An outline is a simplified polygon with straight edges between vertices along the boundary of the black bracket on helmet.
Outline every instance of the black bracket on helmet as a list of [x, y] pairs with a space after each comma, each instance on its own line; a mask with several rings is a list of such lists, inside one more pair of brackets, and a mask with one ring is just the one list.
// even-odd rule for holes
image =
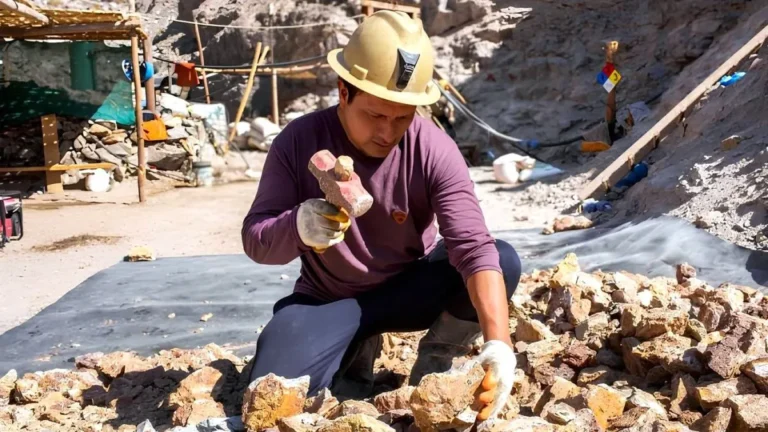
[[398, 48], [398, 78], [395, 86], [400, 90], [405, 89], [408, 85], [417, 64], [421, 54], [408, 52]]

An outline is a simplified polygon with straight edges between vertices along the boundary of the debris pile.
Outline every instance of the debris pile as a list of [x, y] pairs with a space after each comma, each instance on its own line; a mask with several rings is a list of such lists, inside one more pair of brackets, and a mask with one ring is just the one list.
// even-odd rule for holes
[[[766, 431], [768, 424], [768, 300], [756, 289], [727, 283], [715, 288], [696, 278], [696, 269], [686, 264], [678, 265], [676, 278], [650, 278], [624, 272], [582, 272], [575, 255], [569, 254], [556, 268], [525, 274], [510, 303], [510, 325], [518, 366], [513, 393], [499, 418], [478, 425], [478, 431], [611, 431], [634, 432], [679, 431]], [[18, 376], [12, 371], [0, 380], [0, 425], [7, 430], [29, 430], [128, 431], [146, 420], [158, 429], [179, 432], [206, 430], [305, 432], [375, 431], [373, 432], [463, 430], [474, 427], [480, 406], [475, 398], [485, 372], [472, 356], [457, 361], [449, 372], [426, 375], [416, 387], [405, 385], [421, 333], [383, 335], [383, 350], [376, 364], [378, 394], [366, 400], [340, 400], [325, 389], [315, 396], [308, 395], [309, 377], [288, 379], [271, 374], [248, 384], [246, 362], [213, 345], [197, 350], [170, 350], [146, 359], [126, 352], [78, 356], [75, 371], [58, 370]]]

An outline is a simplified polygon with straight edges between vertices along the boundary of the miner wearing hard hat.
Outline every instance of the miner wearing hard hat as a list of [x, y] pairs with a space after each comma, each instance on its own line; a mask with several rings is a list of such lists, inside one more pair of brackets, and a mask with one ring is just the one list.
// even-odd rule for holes
[[[373, 363], [381, 347], [381, 333], [429, 330], [419, 343], [418, 356], [409, 381], [415, 386], [425, 374], [449, 370], [454, 358], [472, 354], [473, 342], [483, 335], [483, 346], [471, 362], [480, 362], [489, 373], [487, 381], [494, 383], [482, 398], [487, 404], [480, 418], [495, 417], [502, 410], [511, 391], [516, 363], [510, 339], [508, 301], [520, 280], [521, 260], [512, 246], [490, 236], [466, 165], [456, 143], [433, 123], [415, 115], [417, 106], [434, 104], [442, 94], [432, 79], [434, 59], [433, 49], [421, 22], [400, 12], [380, 11], [363, 20], [344, 48], [331, 51], [326, 59], [338, 75], [339, 104], [292, 120], [276, 138], [269, 150], [256, 196], [242, 226], [243, 249], [251, 259], [260, 264], [284, 265], [299, 257], [302, 266], [292, 294], [276, 302], [273, 316], [259, 337], [250, 377], [253, 381], [272, 373], [287, 378], [310, 377], [310, 396], [325, 388], [346, 397], [367, 397], [374, 390]], [[340, 210], [323, 199], [324, 195], [308, 166], [310, 158], [320, 150], [350, 157], [365, 189], [375, 198], [367, 213], [346, 223], [339, 216]]]

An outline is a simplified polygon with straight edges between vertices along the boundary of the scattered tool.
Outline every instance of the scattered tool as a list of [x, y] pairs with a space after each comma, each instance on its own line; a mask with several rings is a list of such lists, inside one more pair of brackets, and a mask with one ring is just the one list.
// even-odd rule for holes
[[22, 201], [21, 193], [15, 192], [6, 192], [0, 191], [0, 248], [4, 247], [6, 243], [12, 240], [20, 240], [23, 236], [23, 224]]
[[[328, 150], [321, 150], [313, 155], [309, 163], [309, 169], [318, 180], [321, 189], [325, 195], [328, 202], [340, 209], [340, 217], [332, 219], [344, 223], [348, 223], [350, 217], [360, 217], [370, 209], [373, 203], [373, 198], [363, 187], [359, 177], [354, 171], [353, 160], [347, 156], [334, 157]], [[323, 250], [314, 249], [320, 254]]]

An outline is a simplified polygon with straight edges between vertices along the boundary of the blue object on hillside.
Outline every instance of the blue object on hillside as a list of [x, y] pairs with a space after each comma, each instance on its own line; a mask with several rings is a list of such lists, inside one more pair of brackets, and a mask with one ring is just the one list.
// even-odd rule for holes
[[[139, 70], [140, 82], [143, 83], [154, 76], [154, 69], [153, 64], [145, 61], [140, 62], [140, 72]], [[133, 82], [133, 67], [130, 60], [125, 59], [122, 63], [122, 69], [126, 78], [129, 82]]]
[[588, 214], [598, 212], [606, 212], [612, 210], [612, 205], [607, 201], [599, 201], [592, 199], [587, 199], [582, 205], [582, 213]]
[[615, 185], [615, 188], [628, 188], [632, 186], [644, 178], [648, 175], [648, 165], [644, 162], [640, 162], [634, 166], [630, 172]]
[[723, 76], [719, 82], [720, 86], [726, 87], [731, 85], [741, 80], [746, 74], [745, 72], [736, 72], [732, 75], [727, 75]]

